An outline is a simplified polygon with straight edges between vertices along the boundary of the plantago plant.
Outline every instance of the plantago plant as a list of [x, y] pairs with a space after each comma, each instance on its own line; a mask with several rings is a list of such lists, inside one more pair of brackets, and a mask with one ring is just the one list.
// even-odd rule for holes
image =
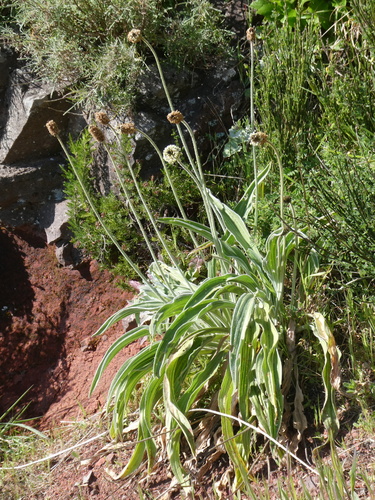
[[[160, 450], [153, 429], [159, 417], [166, 437], [166, 450], [172, 471], [186, 494], [193, 492], [191, 462], [182, 460], [183, 453], [194, 457], [202, 443], [201, 435], [210, 410], [221, 420], [222, 441], [235, 469], [234, 486], [250, 492], [249, 467], [254, 440], [253, 433], [259, 431], [271, 444], [271, 451], [277, 461], [289, 450], [277, 445], [279, 439], [286, 440], [285, 428], [289, 425], [284, 412], [286, 398], [290, 396], [293, 377], [295, 389], [294, 401], [295, 451], [303, 433], [303, 395], [299, 385], [295, 350], [298, 327], [309, 328], [319, 339], [325, 361], [322, 374], [325, 396], [322, 412], [324, 424], [333, 434], [337, 429], [334, 392], [339, 382], [339, 354], [334, 338], [321, 314], [310, 307], [310, 315], [303, 310], [311, 281], [320, 274], [316, 252], [298, 244], [305, 234], [287, 221], [284, 196], [283, 170], [280, 157], [270, 138], [263, 132], [253, 132], [249, 139], [254, 147], [270, 146], [275, 155], [280, 177], [280, 225], [261, 245], [256, 244], [252, 228], [248, 222], [256, 204], [258, 184], [267, 181], [270, 167], [256, 174], [237, 205], [230, 207], [215, 196], [207, 187], [198, 149], [193, 132], [181, 113], [174, 108], [155, 52], [139, 30], [132, 30], [127, 37], [130, 43], [145, 43], [155, 57], [171, 110], [167, 118], [177, 128], [182, 144], [181, 150], [173, 145], [158, 153], [164, 165], [176, 162], [189, 174], [199, 188], [207, 218], [207, 224], [189, 220], [182, 209], [180, 218], [161, 218], [156, 221], [147, 207], [147, 200], [141, 198], [160, 244], [165, 245], [158, 229], [159, 222], [188, 230], [194, 247], [190, 257], [199, 255], [206, 270], [199, 280], [168, 251], [169, 262], [158, 260], [147, 239], [153, 261], [146, 276], [132, 263], [142, 282], [140, 293], [132, 303], [109, 318], [94, 335], [102, 335], [112, 324], [134, 314], [138, 325], [121, 335], [108, 350], [97, 369], [91, 388], [93, 393], [107, 365], [130, 343], [146, 336], [149, 344], [124, 363], [113, 380], [108, 393], [107, 411], [112, 414], [111, 437], [121, 439], [126, 423], [128, 405], [136, 388], [140, 391], [137, 443], [130, 459], [118, 477], [124, 477], [139, 469], [146, 455], [150, 471]], [[109, 237], [113, 236], [96, 210], [95, 214]], [[183, 130], [187, 131], [193, 146], [190, 152]], [[74, 160], [63, 147], [74, 168]], [[59, 138], [50, 123], [49, 130]], [[85, 195], [90, 204], [90, 193], [86, 190]], [[134, 183], [138, 179], [131, 173]]]

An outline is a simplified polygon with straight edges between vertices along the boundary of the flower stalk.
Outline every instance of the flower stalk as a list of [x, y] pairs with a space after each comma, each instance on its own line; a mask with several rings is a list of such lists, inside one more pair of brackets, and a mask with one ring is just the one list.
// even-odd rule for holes
[[[255, 128], [254, 123], [255, 119], [254, 106], [254, 46], [256, 39], [255, 28], [249, 27], [246, 33], [247, 39], [250, 44], [250, 129], [253, 134]], [[255, 197], [254, 204], [254, 226], [256, 231], [258, 224], [258, 200], [259, 196], [258, 189], [258, 173], [256, 157], [256, 153], [255, 146], [252, 145], [253, 166], [254, 186]]]
[[[222, 256], [221, 244], [217, 234], [213, 211], [210, 203], [198, 149], [194, 134], [191, 128], [185, 120], [181, 112], [174, 108], [159, 59], [153, 47], [141, 33], [137, 30], [137, 42], [142, 40], [149, 49], [155, 60], [165, 94], [171, 111], [170, 112], [167, 117], [169, 122], [176, 125], [182, 144], [194, 174], [202, 185], [201, 191], [213, 239], [219, 256]], [[184, 125], [191, 139], [193, 145], [195, 160], [194, 160], [186, 141], [185, 137], [181, 128], [181, 123]], [[132, 30], [128, 36], [128, 40], [132, 42], [134, 37], [131, 33], [136, 30]]]
[[[98, 212], [84, 183], [75, 166], [70, 154], [61, 138], [59, 130], [56, 124], [52, 119], [46, 125], [49, 133], [57, 139], [63, 151], [66, 156], [73, 171], [76, 177], [88, 204], [104, 231], [128, 264], [141, 279], [145, 283], [148, 281], [146, 277], [139, 268], [132, 260], [123, 249]], [[159, 292], [150, 284], [153, 291], [159, 295]]]

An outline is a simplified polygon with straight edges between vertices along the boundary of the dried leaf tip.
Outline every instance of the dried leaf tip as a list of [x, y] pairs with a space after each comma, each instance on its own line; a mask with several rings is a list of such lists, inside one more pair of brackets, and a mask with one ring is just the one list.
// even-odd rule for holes
[[100, 128], [95, 125], [91, 125], [88, 129], [90, 134], [91, 134], [94, 139], [99, 142], [103, 142], [105, 141], [105, 137], [103, 132]]
[[180, 111], [176, 110], [168, 114], [167, 117], [168, 121], [173, 124], [177, 124], [181, 123], [184, 119], [184, 117]]
[[96, 113], [95, 114], [95, 120], [99, 123], [104, 124], [102, 125], [107, 125], [110, 123], [110, 119], [106, 113], [104, 112], [98, 112]]
[[249, 140], [250, 144], [254, 146], [262, 146], [266, 143], [268, 139], [268, 135], [266, 133], [262, 132], [255, 132], [250, 135]]
[[132, 135], [136, 133], [136, 128], [134, 123], [133, 122], [129, 122], [127, 123], [121, 124], [119, 127], [121, 134]]
[[50, 120], [46, 123], [46, 127], [51, 136], [57, 137], [59, 135], [60, 131], [55, 121], [54, 120]]
[[142, 37], [141, 30], [137, 29], [133, 29], [128, 33], [127, 38], [130, 43], [137, 43], [141, 41]]

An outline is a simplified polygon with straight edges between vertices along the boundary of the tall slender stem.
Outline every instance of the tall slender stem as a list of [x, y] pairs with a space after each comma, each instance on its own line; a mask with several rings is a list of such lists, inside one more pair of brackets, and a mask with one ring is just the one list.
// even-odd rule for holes
[[[92, 200], [90, 195], [87, 190], [81, 177], [77, 170], [67, 149], [64, 144], [59, 135], [56, 136], [69, 162], [81, 188], [83, 192], [87, 202], [98, 221], [107, 235], [125, 260], [141, 279], [145, 283], [149, 282], [149, 281], [139, 268], [130, 258], [122, 248], [117, 240], [113, 234], [107, 226], [102, 218], [98, 212]], [[157, 289], [150, 284], [150, 286], [157, 295], [162, 298], [159, 293]]]
[[156, 255], [152, 247], [151, 243], [137, 212], [132, 202], [130, 194], [124, 183], [119, 171], [109, 150], [106, 144], [104, 146], [111, 161], [117, 177], [119, 181], [126, 198], [131, 211], [136, 220], [136, 221], [141, 232], [147, 247], [159, 273], [160, 273], [164, 280], [172, 295], [175, 295], [172, 289], [168, 285], [168, 281]]
[[[157, 153], [162, 163], [165, 174], [170, 185], [175, 199], [183, 219], [187, 221], [188, 219], [184, 209], [174, 185], [174, 183], [170, 175], [169, 170], [166, 163], [160, 150], [156, 144], [150, 136], [141, 130], [137, 129], [137, 131], [145, 137], [150, 143], [153, 147]], [[189, 234], [195, 247], [200, 246], [191, 230], [189, 230]]]
[[[250, 129], [252, 134], [254, 131], [254, 124], [255, 120], [254, 109], [254, 41], [252, 37], [250, 40]], [[254, 226], [256, 231], [258, 224], [258, 174], [256, 156], [255, 146], [253, 144], [252, 148], [253, 164], [254, 186], [255, 197], [254, 204]]]

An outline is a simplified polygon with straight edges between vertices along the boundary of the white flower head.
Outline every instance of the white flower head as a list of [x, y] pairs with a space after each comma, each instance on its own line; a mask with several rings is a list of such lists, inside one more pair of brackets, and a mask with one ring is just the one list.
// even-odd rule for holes
[[170, 164], [174, 164], [180, 160], [182, 153], [180, 148], [174, 145], [168, 145], [163, 151], [163, 158], [166, 163]]

